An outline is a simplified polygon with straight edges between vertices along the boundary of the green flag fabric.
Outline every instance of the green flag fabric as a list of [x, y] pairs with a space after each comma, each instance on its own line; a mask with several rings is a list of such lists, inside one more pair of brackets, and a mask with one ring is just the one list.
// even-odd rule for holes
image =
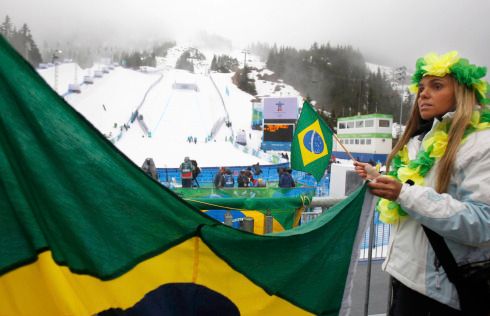
[[263, 236], [236, 230], [212, 219], [148, 176], [121, 153], [98, 131], [50, 88], [30, 65], [0, 35], [0, 315], [191, 315], [195, 314], [250, 315], [334, 315], [347, 314], [352, 273], [358, 260], [358, 248], [370, 210], [374, 209], [373, 200], [364, 186], [312, 222], [284, 232]]
[[311, 174], [318, 182], [322, 178], [330, 161], [332, 149], [332, 140], [333, 134], [331, 130], [323, 120], [307, 101], [305, 101], [296, 127], [291, 148], [291, 165], [292, 169], [303, 171]]
[[[269, 212], [279, 224], [278, 228], [289, 229], [296, 225], [302, 210], [310, 204], [315, 191], [315, 187], [274, 188], [249, 187], [244, 188], [225, 188], [221, 189], [211, 188], [197, 188], [190, 190], [183, 188], [174, 189], [174, 192], [192, 205], [202, 210], [223, 210], [252, 211], [259, 212], [265, 215]], [[250, 213], [242, 213], [250, 218]]]

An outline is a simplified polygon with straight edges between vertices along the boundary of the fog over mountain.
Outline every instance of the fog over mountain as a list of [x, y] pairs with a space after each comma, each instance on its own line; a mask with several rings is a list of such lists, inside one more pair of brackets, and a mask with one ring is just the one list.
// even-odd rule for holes
[[132, 1], [88, 0], [84, 1], [64, 0], [0, 0], [0, 17], [2, 21], [8, 13], [15, 25], [28, 24], [41, 47], [46, 42], [53, 45], [57, 42], [71, 41], [82, 43], [125, 46], [144, 45], [155, 41], [170, 40], [193, 43], [203, 38], [203, 34], [222, 43], [230, 42], [237, 49], [258, 41], [302, 48], [307, 48], [314, 42], [336, 45], [351, 45], [361, 51], [368, 61], [394, 66], [405, 65], [413, 67], [415, 59], [430, 51], [442, 53], [454, 49], [460, 51], [461, 55], [478, 64], [490, 65], [488, 33], [490, 29], [490, 20], [486, 17], [490, 10], [490, 1], [482, 0], [453, 1], [431, 0], [396, 1], [392, 0], [310, 0], [306, 1], [288, 0], [251, 0], [247, 1], [225, 0], [210, 0], [166, 1], [150, 0]]

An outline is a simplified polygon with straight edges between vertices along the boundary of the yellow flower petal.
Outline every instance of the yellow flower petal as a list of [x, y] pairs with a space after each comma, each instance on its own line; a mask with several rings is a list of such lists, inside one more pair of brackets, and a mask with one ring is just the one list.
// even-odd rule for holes
[[415, 94], [419, 93], [418, 92], [418, 84], [416, 83], [412, 83], [414, 84], [410, 84], [408, 88], [410, 92], [410, 93]]
[[383, 223], [390, 224], [395, 224], [399, 219], [400, 218], [399, 213], [399, 205], [396, 203], [392, 201], [385, 199], [380, 199], [377, 206], [377, 210], [378, 210], [380, 214], [379, 218]]
[[481, 95], [479, 96], [486, 97], [488, 86], [487, 87], [487, 83], [485, 80], [481, 80], [477, 83], [473, 84], [473, 88]]
[[429, 156], [435, 158], [439, 158], [443, 156], [446, 150], [448, 142], [448, 134], [442, 131], [436, 131], [433, 135], [433, 136], [424, 141], [424, 148], [427, 150], [432, 144], [433, 148], [432, 150], [429, 154]]
[[407, 165], [409, 163], [408, 148], [406, 145], [401, 149], [403, 150], [400, 150], [399, 155], [403, 164]]
[[436, 126], [435, 130], [440, 131], [444, 131], [442, 132], [446, 133], [447, 127], [447, 122], [443, 122], [443, 123], [436, 124], [438, 125]]
[[457, 51], [452, 51], [443, 55], [439, 55], [432, 53], [427, 54], [424, 58], [426, 64], [422, 67], [426, 72], [423, 76], [430, 75], [442, 77], [450, 73], [450, 67], [460, 60], [460, 58]]
[[490, 127], [490, 123], [488, 122], [483, 122], [485, 123], [480, 123], [475, 127], [480, 130], [482, 129], [485, 129]]
[[448, 134], [441, 130], [437, 130], [434, 134], [423, 142], [423, 146], [425, 150], [428, 150], [431, 145], [434, 146], [432, 150], [429, 154], [429, 156], [435, 158], [439, 158], [443, 156], [446, 150], [448, 141]]
[[397, 213], [393, 213], [389, 212], [391, 213], [380, 213], [379, 220], [384, 223], [387, 224], [396, 224], [398, 221], [400, 217]]
[[476, 128], [477, 128], [478, 125], [480, 120], [480, 112], [478, 111], [474, 111], [472, 112], [471, 121], [471, 125]]
[[402, 167], [398, 169], [398, 179], [403, 183], [404, 183], [408, 180], [412, 180], [415, 184], [420, 185], [424, 184], [424, 179], [419, 173], [419, 168], [415, 169], [412, 169], [408, 167]]

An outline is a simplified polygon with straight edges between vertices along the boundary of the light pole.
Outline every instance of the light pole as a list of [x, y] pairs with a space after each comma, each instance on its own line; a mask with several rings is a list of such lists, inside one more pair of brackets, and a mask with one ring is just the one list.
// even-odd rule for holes
[[242, 51], [243, 55], [244, 53], [244, 70], [246, 67], [246, 57], [248, 52], [248, 54], [250, 53], [249, 50], [245, 49], [243, 50]]
[[398, 135], [399, 137], [402, 133], [402, 118], [403, 104], [405, 91], [406, 70], [408, 69], [404, 66], [400, 67], [395, 69], [395, 77], [394, 79], [400, 84], [401, 88], [401, 92], [400, 111], [399, 128]]
[[58, 49], [54, 51], [52, 58], [52, 62], [54, 65], [54, 89], [57, 93], [58, 91], [58, 64], [59, 54], [63, 53], [62, 52], [62, 51]]

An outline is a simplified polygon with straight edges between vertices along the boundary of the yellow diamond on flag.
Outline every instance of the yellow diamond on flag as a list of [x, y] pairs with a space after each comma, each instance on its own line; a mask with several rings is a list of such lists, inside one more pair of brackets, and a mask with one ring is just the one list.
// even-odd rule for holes
[[318, 118], [317, 120], [300, 132], [298, 134], [298, 141], [300, 149], [303, 165], [305, 166], [327, 155], [328, 155], [328, 149]]

